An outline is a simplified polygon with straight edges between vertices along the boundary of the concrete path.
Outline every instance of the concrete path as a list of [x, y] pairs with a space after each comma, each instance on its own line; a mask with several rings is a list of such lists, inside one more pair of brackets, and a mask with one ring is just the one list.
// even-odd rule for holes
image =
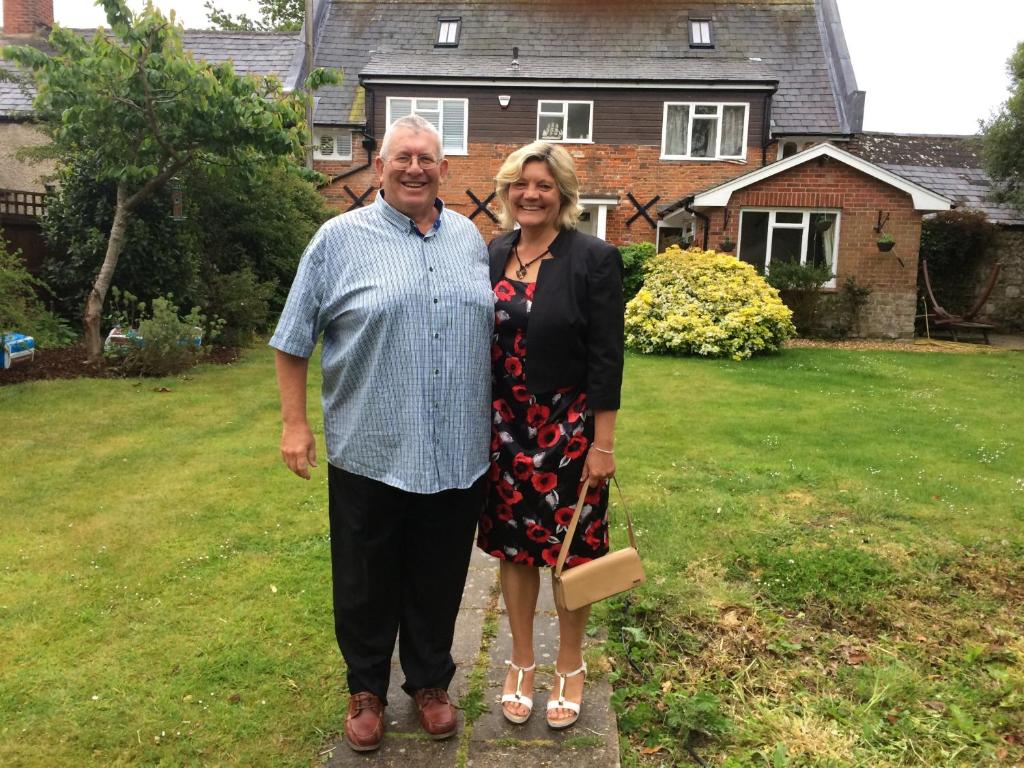
[[449, 691], [462, 709], [459, 735], [441, 743], [429, 740], [420, 728], [412, 701], [401, 689], [402, 675], [396, 656], [393, 660], [386, 732], [381, 749], [369, 754], [354, 753], [340, 740], [320, 757], [331, 768], [394, 768], [569, 768], [585, 764], [589, 768], [617, 768], [619, 764], [617, 727], [610, 705], [611, 687], [601, 676], [595, 648], [585, 650], [593, 674], [588, 675], [581, 718], [573, 728], [558, 732], [547, 727], [544, 716], [557, 648], [557, 621], [545, 572], [536, 622], [537, 684], [533, 717], [520, 727], [506, 721], [500, 711], [499, 702], [511, 640], [498, 586], [496, 561], [475, 548], [459, 617], [453, 651], [458, 670]]

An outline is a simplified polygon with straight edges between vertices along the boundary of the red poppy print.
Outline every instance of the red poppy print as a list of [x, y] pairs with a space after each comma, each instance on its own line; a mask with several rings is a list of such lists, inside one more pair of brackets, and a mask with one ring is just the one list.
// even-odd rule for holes
[[520, 480], [529, 480], [534, 471], [534, 466], [532, 458], [521, 451], [514, 457], [512, 465], [512, 472], [513, 476]]
[[531, 395], [527, 390], [526, 386], [521, 384], [517, 384], [512, 387], [512, 394], [514, 399], [519, 402], [527, 402], [531, 399]]
[[574, 507], [564, 506], [555, 510], [554, 515], [555, 522], [558, 526], [563, 528], [567, 527], [570, 523], [574, 513]]
[[569, 408], [567, 416], [570, 423], [575, 423], [580, 419], [586, 410], [586, 396], [582, 392], [572, 403]]
[[565, 456], [570, 459], [575, 459], [583, 455], [586, 451], [589, 443], [584, 435], [575, 435], [569, 439], [565, 449]]
[[561, 428], [559, 424], [547, 424], [539, 429], [537, 436], [537, 443], [542, 448], [549, 448], [557, 443], [561, 436]]
[[521, 492], [514, 487], [502, 481], [497, 484], [496, 488], [498, 493], [507, 505], [514, 505], [522, 501], [523, 497]]
[[545, 542], [551, 537], [551, 532], [547, 529], [535, 523], [532, 523], [526, 527], [526, 534], [528, 538], [535, 542]]
[[528, 425], [538, 429], [546, 423], [550, 415], [550, 409], [543, 405], [536, 403], [527, 408], [526, 420]]
[[494, 287], [493, 292], [499, 301], [509, 301], [515, 295], [515, 291], [511, 283], [506, 280], [500, 280]]
[[554, 567], [579, 494], [584, 492], [586, 505], [566, 563], [569, 568], [607, 553], [607, 487], [584, 490], [580, 481], [588, 450], [592, 446], [594, 426], [588, 414], [586, 397], [579, 386], [571, 385], [547, 392], [531, 394], [526, 387], [526, 332], [536, 285], [503, 280], [495, 289], [495, 322], [492, 354], [493, 418], [487, 500], [481, 511], [476, 545], [499, 559], [535, 567]]
[[520, 329], [516, 332], [513, 343], [513, 352], [520, 357], [525, 357], [526, 353], [526, 332]]
[[546, 493], [556, 487], [558, 479], [556, 474], [552, 472], [537, 472], [531, 478], [531, 483], [534, 489], [540, 493]]
[[503, 399], [497, 399], [492, 403], [492, 407], [502, 423], [509, 423], [513, 421], [514, 417], [513, 413], [507, 402]]
[[561, 543], [556, 543], [541, 551], [541, 557], [546, 564], [552, 567], [556, 566], [558, 558], [562, 545]]

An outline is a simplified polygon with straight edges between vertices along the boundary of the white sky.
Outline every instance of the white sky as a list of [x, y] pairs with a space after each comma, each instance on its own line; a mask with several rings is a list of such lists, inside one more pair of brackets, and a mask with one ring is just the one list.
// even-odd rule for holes
[[[864, 0], [838, 0], [859, 89], [866, 90], [865, 130], [917, 133], [975, 133], [980, 119], [987, 117], [1005, 101], [1009, 82], [1005, 64], [1018, 42], [1024, 39], [1024, 0]], [[93, 27], [105, 22], [102, 11], [87, 0], [54, 0], [56, 21], [70, 27]], [[156, 4], [166, 11], [175, 7], [179, 21], [191, 29], [209, 26], [202, 0], [156, 0]], [[215, 5], [231, 13], [258, 16], [257, 0], [215, 0]], [[142, 7], [142, 0], [128, 0], [132, 8]]]

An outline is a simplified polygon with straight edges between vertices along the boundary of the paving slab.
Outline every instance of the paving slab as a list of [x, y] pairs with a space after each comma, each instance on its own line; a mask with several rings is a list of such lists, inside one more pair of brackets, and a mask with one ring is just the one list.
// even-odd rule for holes
[[551, 694], [558, 643], [558, 624], [547, 572], [543, 574], [535, 626], [535, 648], [537, 667], [533, 714], [525, 724], [518, 725], [508, 722], [501, 713], [500, 700], [506, 669], [505, 661], [511, 655], [511, 637], [506, 613], [502, 602], [498, 632], [491, 645], [485, 700], [489, 705], [488, 711], [476, 721], [473, 729], [467, 766], [475, 768], [516, 768], [520, 766], [577, 766], [585, 763], [590, 768], [616, 768], [619, 764], [617, 724], [610, 705], [611, 687], [597, 672], [588, 674], [580, 720], [570, 729], [556, 730], [547, 726], [545, 718], [546, 704]]
[[[452, 768], [456, 763], [463, 723], [460, 712], [460, 732], [448, 740], [432, 741], [420, 728], [414, 702], [401, 688], [404, 677], [401, 670], [397, 649], [392, 659], [385, 736], [380, 749], [369, 753], [357, 753], [350, 749], [341, 738], [322, 756], [329, 768], [347, 768], [351, 766], [389, 768], [396, 765], [405, 768]], [[453, 644], [452, 654], [458, 668], [449, 690], [456, 704], [467, 691], [469, 677], [481, 646], [483, 625], [496, 581], [496, 566], [491, 558], [474, 548]]]

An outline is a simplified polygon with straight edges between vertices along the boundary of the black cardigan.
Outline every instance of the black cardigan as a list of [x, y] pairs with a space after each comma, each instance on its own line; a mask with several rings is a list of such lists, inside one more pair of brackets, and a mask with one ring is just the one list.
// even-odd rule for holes
[[[541, 261], [527, 329], [526, 379], [528, 391], [535, 394], [570, 386], [580, 386], [586, 392], [588, 407], [594, 410], [615, 410], [619, 409], [623, 364], [624, 328], [624, 306], [622, 288], [622, 262], [618, 249], [597, 238], [572, 230], [562, 230], [549, 247], [554, 258]], [[491, 286], [502, 279], [511, 250], [521, 233], [517, 230], [495, 238], [489, 245]]]

